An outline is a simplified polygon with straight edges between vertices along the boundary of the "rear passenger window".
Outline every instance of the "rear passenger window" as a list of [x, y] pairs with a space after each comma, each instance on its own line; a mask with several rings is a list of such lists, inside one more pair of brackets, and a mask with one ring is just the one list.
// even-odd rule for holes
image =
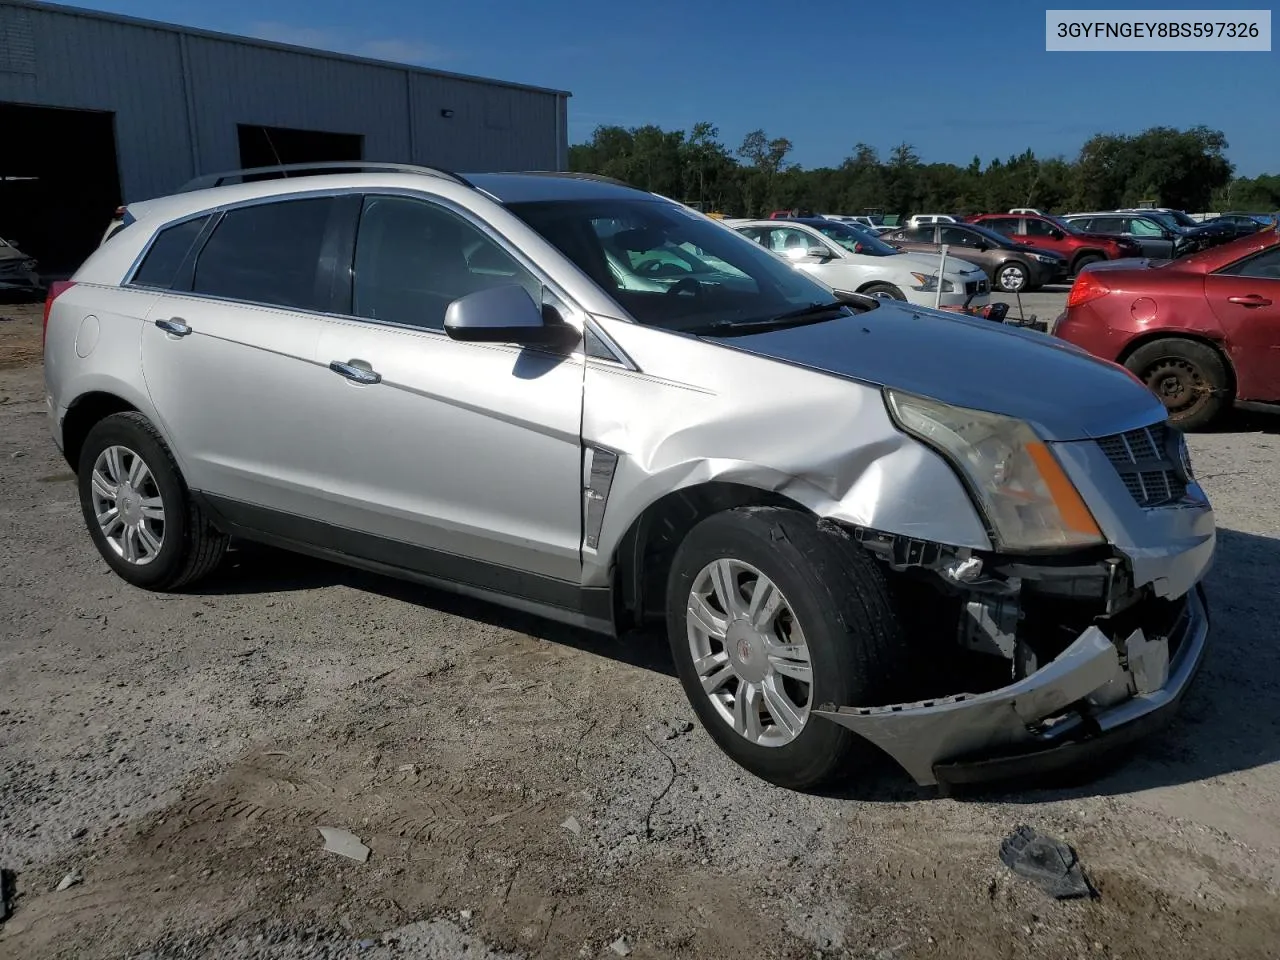
[[193, 244], [210, 217], [203, 216], [162, 229], [156, 236], [132, 280], [137, 285], [170, 290]]
[[542, 302], [541, 284], [481, 230], [458, 215], [433, 204], [403, 197], [368, 197], [359, 223], [354, 260], [353, 309], [354, 316], [412, 326], [442, 330], [446, 309], [454, 300], [483, 289], [511, 284], [523, 286], [537, 304]]
[[327, 197], [266, 203], [227, 212], [197, 258], [193, 286], [193, 292], [249, 302], [318, 311], [328, 310], [329, 277], [319, 277], [320, 252], [335, 199]]
[[1218, 271], [1218, 274], [1259, 279], [1280, 280], [1280, 247], [1272, 247], [1247, 259], [1233, 264]]

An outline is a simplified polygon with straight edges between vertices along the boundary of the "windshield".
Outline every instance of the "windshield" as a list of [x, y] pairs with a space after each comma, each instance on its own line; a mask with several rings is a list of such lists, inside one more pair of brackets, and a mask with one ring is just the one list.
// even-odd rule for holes
[[1185, 227], [1198, 227], [1200, 224], [1183, 211], [1172, 211], [1165, 215], [1172, 219], [1178, 224]]
[[886, 243], [860, 225], [841, 222], [833, 222], [815, 227], [821, 233], [851, 252], [875, 256], [898, 255], [900, 251]]
[[1013, 244], [1003, 235], [989, 228], [976, 224], [966, 224], [966, 230], [979, 234], [992, 246], [1003, 248], [1012, 248]]
[[1050, 221], [1069, 234], [1074, 235], [1081, 235], [1082, 231], [1075, 225], [1059, 217], [1052, 215], [1044, 215], [1045, 219]]
[[1155, 221], [1163, 226], [1176, 231], [1182, 231], [1182, 227], [1173, 215], [1167, 213], [1146, 211], [1143, 215]]
[[734, 324], [757, 324], [818, 304], [832, 304], [835, 298], [829, 290], [751, 240], [664, 200], [628, 199], [510, 203], [508, 208], [568, 257], [641, 324], [682, 331]]

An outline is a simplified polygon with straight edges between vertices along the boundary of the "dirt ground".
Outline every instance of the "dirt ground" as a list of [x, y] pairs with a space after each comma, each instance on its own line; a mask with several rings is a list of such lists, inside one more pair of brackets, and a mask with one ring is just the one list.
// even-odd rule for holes
[[[0, 958], [348, 957], [709, 958], [1112, 958], [1173, 960], [1276, 957], [1280, 931], [1280, 667], [1275, 580], [1280, 569], [1280, 424], [1261, 420], [1193, 438], [1196, 466], [1220, 513], [1221, 548], [1209, 585], [1215, 627], [1211, 656], [1177, 723], [1118, 769], [1079, 787], [943, 800], [888, 767], [867, 771], [827, 796], [777, 790], [739, 771], [694, 724], [659, 636], [607, 641], [447, 595], [263, 549], [243, 549], [193, 594], [150, 594], [127, 587], [97, 558], [80, 517], [72, 475], [47, 436], [39, 359], [40, 307], [1, 303], [0, 402], [0, 864], [16, 890], [11, 918], [0, 924]], [[998, 841], [1020, 822], [1063, 837], [1077, 849], [1099, 898], [1054, 903], [998, 863]], [[349, 828], [373, 850], [365, 864], [324, 852], [318, 826]]]

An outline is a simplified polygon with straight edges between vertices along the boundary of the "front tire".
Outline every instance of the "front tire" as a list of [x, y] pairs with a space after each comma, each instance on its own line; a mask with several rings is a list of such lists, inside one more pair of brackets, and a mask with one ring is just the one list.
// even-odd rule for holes
[[1215, 349], [1200, 342], [1179, 338], [1163, 338], [1140, 346], [1126, 359], [1125, 366], [1147, 385], [1165, 405], [1171, 424], [1184, 432], [1204, 429], [1214, 422], [1232, 400], [1230, 378], [1225, 361]]
[[229, 538], [216, 529], [191, 497], [169, 449], [154, 426], [141, 413], [129, 412], [105, 417], [89, 431], [81, 451], [78, 467], [78, 485], [83, 514], [93, 541], [106, 562], [123, 579], [136, 586], [152, 590], [170, 590], [191, 583], [215, 569], [225, 553]]
[[895, 285], [888, 283], [873, 283], [864, 288], [861, 292], [868, 296], [878, 297], [905, 301], [907, 298], [903, 291]]
[[843, 773], [864, 743], [850, 731], [812, 713], [822, 705], [867, 706], [893, 702], [907, 679], [905, 640], [877, 563], [839, 529], [823, 530], [813, 516], [783, 508], [745, 507], [713, 515], [692, 528], [676, 552], [667, 585], [667, 632], [680, 680], [699, 719], [721, 749], [748, 771], [781, 787], [812, 789]]
[[996, 273], [996, 282], [998, 289], [1006, 293], [1016, 293], [1027, 292], [1029, 288], [1030, 272], [1028, 267], [1020, 262], [1012, 261], [1000, 265]]
[[1093, 263], [1099, 262], [1105, 259], [1103, 256], [1096, 254], [1082, 254], [1074, 263], [1071, 271], [1073, 275], [1077, 275], [1086, 267]]

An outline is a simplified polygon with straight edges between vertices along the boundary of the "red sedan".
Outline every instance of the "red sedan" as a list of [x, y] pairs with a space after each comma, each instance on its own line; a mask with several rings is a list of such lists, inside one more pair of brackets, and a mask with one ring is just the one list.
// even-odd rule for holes
[[1185, 431], [1204, 428], [1229, 406], [1280, 411], [1280, 237], [1274, 228], [1175, 261], [1125, 260], [1095, 263], [1078, 275], [1068, 297], [1067, 308], [1052, 328], [1055, 335], [1105, 359], [1124, 365], [1164, 400], [1172, 423]]

